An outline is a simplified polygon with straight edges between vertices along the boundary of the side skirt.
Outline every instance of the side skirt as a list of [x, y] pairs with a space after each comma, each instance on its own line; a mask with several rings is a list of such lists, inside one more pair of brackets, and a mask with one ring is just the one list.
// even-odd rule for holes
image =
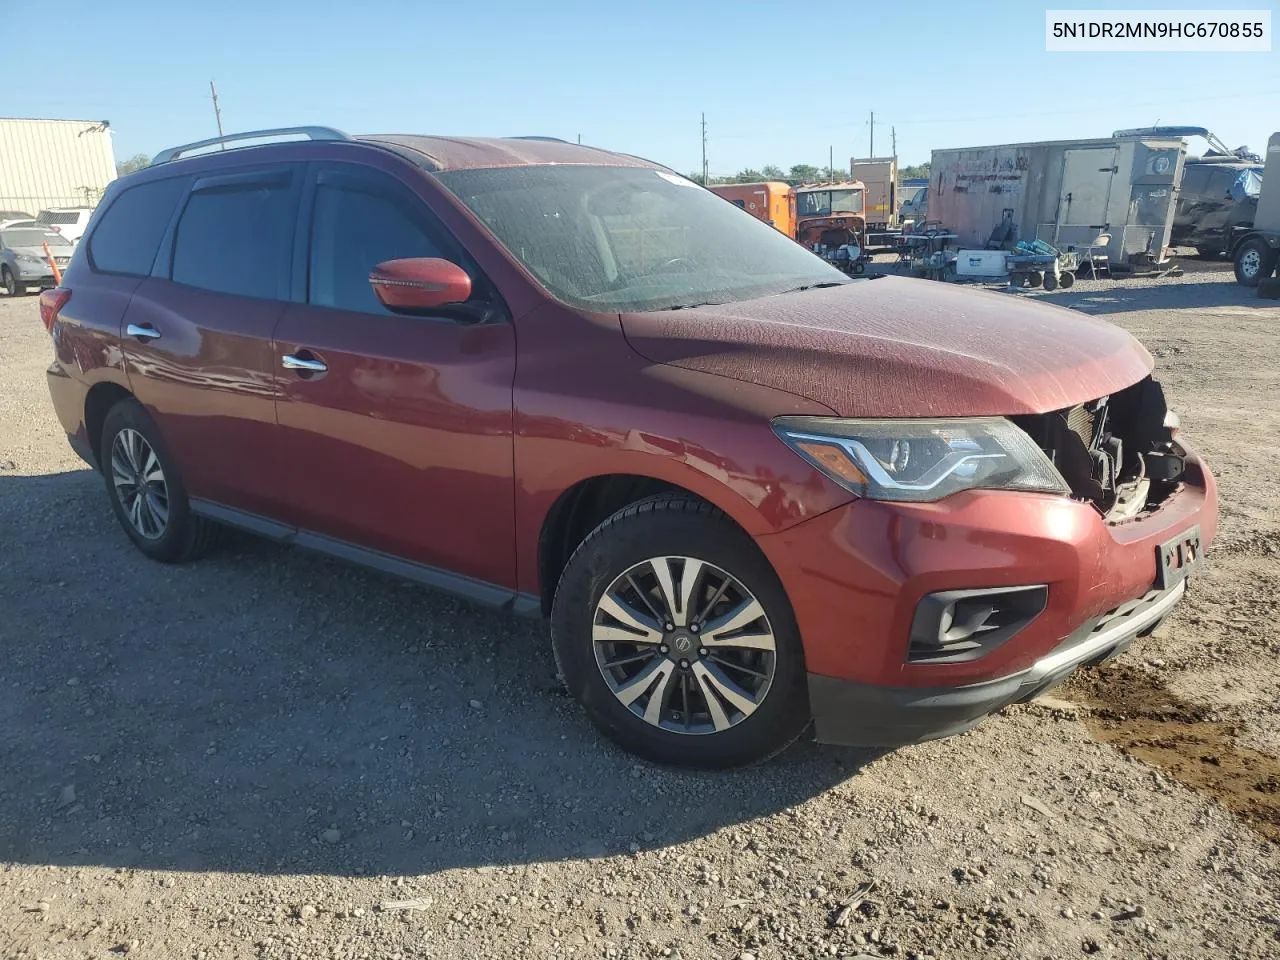
[[204, 500], [192, 499], [190, 503], [193, 512], [205, 518], [255, 534], [280, 543], [302, 547], [444, 591], [481, 604], [524, 616], [541, 616], [541, 602], [539, 598], [486, 582], [356, 545], [349, 542], [292, 527], [258, 515]]

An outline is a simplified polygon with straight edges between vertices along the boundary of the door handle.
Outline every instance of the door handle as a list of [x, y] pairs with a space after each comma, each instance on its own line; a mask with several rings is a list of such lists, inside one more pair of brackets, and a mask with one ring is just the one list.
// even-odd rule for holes
[[286, 369], [313, 372], [327, 372], [327, 365], [322, 361], [294, 355], [283, 355], [282, 360], [282, 366]]
[[144, 341], [157, 339], [161, 337], [161, 333], [149, 325], [145, 325], [129, 324], [126, 328], [126, 335]]

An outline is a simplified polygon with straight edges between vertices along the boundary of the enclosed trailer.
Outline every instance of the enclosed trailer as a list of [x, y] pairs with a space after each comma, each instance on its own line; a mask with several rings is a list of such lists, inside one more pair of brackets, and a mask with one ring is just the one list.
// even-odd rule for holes
[[929, 219], [939, 221], [958, 235], [958, 246], [984, 246], [996, 228], [1011, 222], [1018, 240], [1042, 240], [1061, 249], [1087, 250], [1103, 235], [1110, 236], [1104, 250], [1116, 266], [1147, 266], [1165, 261], [1185, 154], [1185, 142], [1179, 137], [1134, 136], [933, 150], [929, 186]]
[[116, 176], [116, 172], [109, 125], [103, 121], [0, 118], [0, 209], [36, 214], [42, 209], [57, 207], [96, 207], [106, 187]]
[[885, 240], [884, 235], [897, 227], [898, 195], [898, 173], [896, 157], [850, 159], [850, 179], [864, 183], [865, 189], [865, 214], [869, 245], [876, 246], [895, 243], [896, 237]]

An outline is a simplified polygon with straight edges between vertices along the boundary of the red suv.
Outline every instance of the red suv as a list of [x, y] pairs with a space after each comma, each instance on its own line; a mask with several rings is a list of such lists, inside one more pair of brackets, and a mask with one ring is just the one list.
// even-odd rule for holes
[[1077, 667], [1113, 656], [1175, 606], [1216, 525], [1214, 480], [1178, 433], [1145, 350], [1124, 331], [1101, 321], [1022, 298], [894, 277], [851, 279], [781, 234], [683, 177], [648, 161], [545, 138], [348, 137], [327, 128], [296, 128], [307, 139], [238, 147], [239, 137], [178, 148], [110, 187], [60, 286], [40, 298], [57, 357], [47, 373], [55, 407], [75, 449], [99, 469], [123, 530], [147, 556], [167, 563], [195, 558], [223, 523], [336, 555], [516, 612], [549, 617], [556, 661], [568, 687], [607, 735], [644, 757], [677, 764], [732, 765], [769, 756], [812, 724], [823, 742], [891, 746], [959, 732], [1005, 704], [1033, 697]]

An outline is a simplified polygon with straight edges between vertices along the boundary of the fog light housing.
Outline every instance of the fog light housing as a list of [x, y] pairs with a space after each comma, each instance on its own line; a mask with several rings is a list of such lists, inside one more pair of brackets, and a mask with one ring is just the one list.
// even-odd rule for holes
[[1029, 624], [1046, 608], [1048, 592], [1046, 584], [1013, 587], [954, 590], [931, 593], [922, 598], [917, 607], [911, 627], [907, 661], [913, 663], [950, 663], [970, 661], [986, 655], [1001, 645]]

